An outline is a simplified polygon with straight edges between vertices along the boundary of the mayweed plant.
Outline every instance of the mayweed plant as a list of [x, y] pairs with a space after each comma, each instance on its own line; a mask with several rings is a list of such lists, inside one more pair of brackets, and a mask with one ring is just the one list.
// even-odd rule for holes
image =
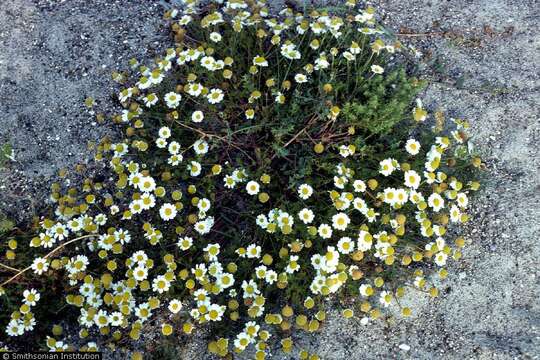
[[[396, 307], [405, 318], [415, 311], [398, 301], [411, 288], [437, 297], [436, 277], [445, 278], [449, 261], [458, 260], [466, 241], [459, 233], [459, 225], [466, 222], [470, 193], [480, 187], [472, 178], [482, 164], [467, 141], [465, 120], [446, 121], [441, 113], [429, 114], [417, 97], [425, 83], [407, 74], [399, 59], [411, 50], [395, 40], [376, 22], [374, 8], [359, 9], [353, 0], [337, 8], [299, 13], [289, 7], [272, 16], [263, 0], [196, 3], [188, 0], [180, 10], [169, 10], [165, 17], [171, 22], [175, 45], [149, 67], [131, 60], [131, 73], [116, 73], [112, 76], [125, 87], [117, 95], [124, 110], [112, 119], [125, 127], [125, 138], [115, 142], [105, 139], [95, 147], [97, 160], [109, 168], [101, 179], [86, 179], [80, 189], [53, 185], [51, 198], [56, 208], [50, 216], [40, 219], [38, 233], [27, 241], [13, 234], [1, 265], [4, 278], [1, 282], [5, 333], [15, 340], [40, 326], [36, 315], [42, 302], [61, 293], [79, 325], [79, 350], [93, 351], [102, 342], [113, 348], [143, 336], [151, 319], [159, 321], [163, 336], [190, 334], [198, 327], [209, 326], [215, 338], [207, 345], [210, 352], [226, 358], [250, 348], [257, 360], [270, 355], [269, 338], [277, 336], [285, 353], [293, 350], [292, 329], [315, 332], [325, 323], [325, 304], [338, 303], [345, 318], [356, 316], [365, 324], [385, 314], [385, 308]], [[66, 342], [57, 323], [43, 345], [55, 352], [77, 347]], [[295, 354], [301, 358], [318, 358], [302, 350]], [[9, 301], [21, 295], [22, 302]]]

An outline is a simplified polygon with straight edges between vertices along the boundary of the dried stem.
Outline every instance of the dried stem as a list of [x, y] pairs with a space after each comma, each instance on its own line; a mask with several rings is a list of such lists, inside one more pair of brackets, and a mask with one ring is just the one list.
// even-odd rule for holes
[[244, 150], [234, 143], [223, 137], [216, 134], [208, 133], [205, 132], [201, 130], [190, 126], [183, 123], [179, 121], [175, 121], [177, 124], [181, 126], [191, 130], [198, 133], [204, 137], [212, 138], [216, 138], [231, 146], [240, 151], [255, 163], [256, 161], [250, 156]]
[[[85, 235], [68, 241], [60, 245], [51, 251], [42, 258], [46, 259], [53, 255], [57, 252], [62, 249], [66, 246], [74, 242], [87, 238], [99, 236], [95, 234], [91, 234], [89, 235]], [[27, 271], [31, 269], [31, 265], [21, 270], [19, 270], [12, 268], [10, 269], [18, 271], [17, 272], [17, 273], [7, 280], [1, 284], [0, 283], [0, 287], [3, 287], [11, 282], [23, 274]], [[6, 265], [1, 264], [5, 267]]]
[[21, 270], [11, 267], [2, 263], [0, 263], [0, 267], [2, 267], [8, 270], [15, 272], [20, 272]]

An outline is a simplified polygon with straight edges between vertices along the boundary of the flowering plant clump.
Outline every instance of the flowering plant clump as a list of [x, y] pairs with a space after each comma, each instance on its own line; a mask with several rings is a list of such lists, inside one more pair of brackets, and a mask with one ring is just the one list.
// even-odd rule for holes
[[[36, 327], [34, 312], [50, 289], [38, 280], [53, 276], [65, 280], [54, 287], [63, 293], [70, 310], [76, 309], [81, 338], [109, 337], [111, 346], [128, 337], [138, 339], [149, 320], [159, 316], [163, 336], [191, 332], [198, 327], [211, 325], [216, 338], [207, 346], [210, 352], [223, 356], [253, 347], [257, 360], [269, 355], [268, 339], [279, 332], [283, 351], [292, 351], [291, 328], [316, 332], [325, 320], [324, 304], [327, 299], [340, 299], [344, 317], [359, 316], [364, 324], [379, 317], [388, 306], [399, 306], [402, 316], [409, 316], [413, 310], [398, 303], [409, 287], [437, 295], [430, 273], [445, 278], [447, 262], [460, 259], [464, 237], [448, 235], [447, 229], [466, 222], [470, 192], [480, 187], [471, 177], [481, 163], [467, 141], [466, 122], [455, 118], [447, 125], [441, 113], [431, 116], [416, 97], [424, 84], [395, 63], [399, 53], [412, 51], [387, 36], [387, 32], [376, 23], [374, 8], [361, 9], [351, 0], [339, 8], [299, 13], [289, 7], [272, 16], [263, 1], [234, 1], [204, 3], [187, 1], [181, 10], [169, 10], [166, 15], [172, 25], [175, 45], [150, 67], [131, 60], [132, 75], [115, 73], [114, 78], [125, 85], [117, 96], [124, 109], [112, 119], [125, 126], [125, 138], [115, 142], [105, 139], [96, 147], [96, 160], [110, 167], [110, 179], [87, 179], [81, 189], [53, 186], [54, 215], [40, 219], [38, 235], [20, 245], [33, 255], [24, 263], [16, 256], [17, 240], [11, 239], [3, 268], [10, 274], [0, 284], [4, 297], [22, 293], [23, 300], [7, 319], [5, 333], [15, 339]], [[72, 349], [55, 326], [45, 345], [52, 350]], [[89, 341], [81, 350], [97, 350], [97, 342]]]

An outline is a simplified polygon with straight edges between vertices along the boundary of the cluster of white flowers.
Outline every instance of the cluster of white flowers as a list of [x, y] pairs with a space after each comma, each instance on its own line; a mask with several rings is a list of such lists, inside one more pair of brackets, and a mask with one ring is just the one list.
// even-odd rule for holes
[[[186, 1], [182, 10], [169, 11], [177, 44], [150, 68], [132, 61], [137, 78], [133, 85], [120, 91], [117, 97], [126, 109], [114, 119], [127, 124], [126, 139], [115, 143], [105, 140], [98, 147], [97, 160], [104, 160], [113, 175], [106, 181], [108, 188], [91, 182], [85, 184], [81, 194], [55, 192], [51, 199], [59, 204], [53, 219], [42, 220], [39, 234], [30, 242], [33, 248], [53, 249], [78, 241], [78, 254], [62, 256], [54, 252], [35, 258], [30, 267], [37, 276], [44, 276], [52, 270], [65, 270], [68, 281], [66, 301], [80, 312], [78, 320], [86, 335], [95, 329], [103, 334], [127, 332], [135, 340], [156, 313], [167, 315], [160, 328], [164, 335], [171, 335], [182, 321], [182, 332], [191, 333], [193, 326], [210, 322], [246, 320], [242, 331], [230, 337], [234, 351], [240, 352], [255, 344], [259, 359], [269, 353], [265, 343], [271, 337], [265, 326], [276, 325], [287, 331], [293, 326], [315, 332], [325, 316], [323, 311], [297, 315], [292, 322], [293, 308], [287, 305], [279, 314], [270, 313], [269, 295], [288, 288], [286, 302], [293, 298], [309, 311], [327, 295], [337, 293], [346, 284], [366, 315], [377, 318], [377, 307], [389, 307], [400, 293], [384, 285], [384, 270], [393, 266], [407, 268], [412, 261], [434, 262], [443, 271], [448, 259], [460, 257], [461, 239], [453, 248], [446, 233], [446, 224], [467, 222], [468, 193], [478, 186], [463, 183], [446, 171], [446, 160], [455, 156], [452, 149], [464, 142], [460, 131], [436, 138], [434, 144], [423, 145], [411, 136], [398, 150], [366, 160], [353, 126], [330, 145], [324, 165], [309, 174], [290, 176], [271, 166], [282, 159], [260, 159], [260, 144], [235, 142], [234, 135], [257, 128], [268, 129], [256, 121], [277, 114], [268, 108], [284, 109], [297, 90], [311, 85], [329, 107], [318, 119], [325, 122], [319, 127], [326, 130], [343, 121], [343, 110], [330, 99], [336, 72], [361, 72], [359, 61], [366, 53], [365, 80], [386, 76], [380, 54], [397, 52], [397, 44], [383, 41], [383, 31], [375, 24], [373, 8], [356, 11], [354, 1], [347, 1], [352, 16], [342, 17], [322, 11], [303, 16], [287, 8], [277, 17], [271, 16], [263, 1], [221, 0], [202, 15], [197, 15], [198, 1]], [[23, 304], [5, 329], [10, 336], [19, 336], [36, 325], [31, 309], [41, 297], [35, 289], [25, 290]], [[232, 50], [241, 31], [253, 31], [270, 49], [250, 49], [249, 58]], [[213, 353], [226, 354], [229, 350], [229, 339], [221, 339], [212, 345]], [[423, 273], [415, 269], [410, 285], [423, 288], [428, 283]], [[412, 114], [416, 122], [426, 120], [427, 113], [419, 101]], [[187, 25], [201, 29], [202, 41], [186, 38]], [[49, 337], [47, 344], [51, 350], [67, 350], [69, 345]], [[314, 154], [322, 154], [324, 145], [316, 144]], [[291, 349], [291, 340], [282, 340], [283, 349]], [[252, 228], [253, 234], [235, 228]], [[316, 143], [305, 130], [307, 141]], [[86, 348], [98, 348], [92, 342]]]

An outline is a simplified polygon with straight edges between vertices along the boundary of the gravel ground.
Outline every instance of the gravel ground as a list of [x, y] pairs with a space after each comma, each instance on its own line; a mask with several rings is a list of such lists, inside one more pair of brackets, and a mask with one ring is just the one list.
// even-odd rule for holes
[[21, 221], [36, 208], [40, 208], [48, 194], [48, 185], [60, 169], [78, 163], [87, 163], [92, 156], [86, 147], [87, 141], [95, 141], [112, 132], [111, 128], [96, 125], [93, 116], [86, 111], [83, 100], [90, 95], [99, 102], [99, 107], [107, 111], [113, 103], [110, 98], [116, 87], [110, 76], [113, 70], [124, 70], [130, 57], [150, 59], [161, 52], [167, 32], [163, 27], [161, 7], [154, 1], [143, 2], [124, 0], [10, 0], [1, 2], [0, 12], [0, 144], [8, 142], [14, 145], [17, 163], [11, 163], [7, 170], [0, 170], [0, 208]]
[[[385, 23], [396, 31], [409, 34], [401, 39], [413, 44], [424, 53], [425, 72], [434, 79], [424, 94], [424, 103], [432, 110], [442, 109], [450, 115], [471, 120], [475, 144], [483, 155], [488, 168], [483, 190], [474, 201], [473, 219], [468, 228], [469, 246], [465, 249], [463, 260], [454, 266], [443, 286], [442, 296], [434, 301], [421, 297], [409, 300], [417, 311], [411, 319], [361, 325], [356, 321], [342, 321], [333, 312], [319, 335], [299, 335], [295, 341], [326, 359], [462, 359], [540, 359], [540, 315], [538, 269], [539, 248], [540, 158], [537, 143], [540, 139], [539, 108], [540, 40], [538, 32], [540, 13], [537, 0], [459, 0], [449, 1], [407, 0], [374, 1], [381, 10]], [[14, 145], [18, 161], [0, 174], [0, 186], [5, 186], [0, 197], [0, 208], [24, 215], [31, 198], [39, 201], [47, 197], [42, 184], [51, 180], [58, 169], [76, 162], [87, 162], [90, 154], [82, 150], [87, 140], [98, 138], [111, 130], [92, 124], [92, 117], [84, 111], [82, 102], [89, 94], [105, 103], [113, 85], [106, 79], [111, 70], [123, 66], [132, 55], [151, 57], [164, 37], [160, 13], [153, 1], [139, 2], [102, 0], [34, 1], [14, 0], [2, 6], [0, 15], [0, 35], [0, 141], [9, 139]], [[184, 359], [203, 359], [204, 348], [200, 340], [184, 345], [178, 356]], [[290, 359], [276, 351], [275, 359]]]

